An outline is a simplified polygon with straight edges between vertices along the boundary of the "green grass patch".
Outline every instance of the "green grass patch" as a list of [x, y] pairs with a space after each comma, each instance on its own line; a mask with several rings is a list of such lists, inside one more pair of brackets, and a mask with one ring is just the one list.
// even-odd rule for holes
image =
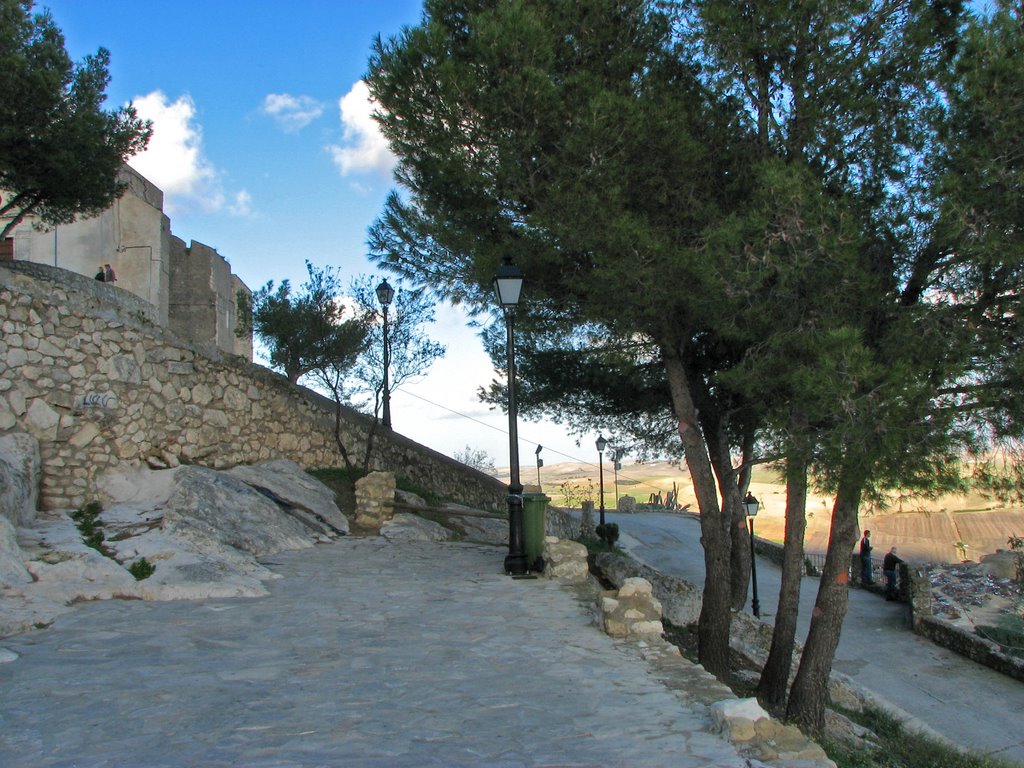
[[356, 481], [366, 476], [367, 472], [361, 469], [355, 468], [350, 470], [344, 467], [322, 467], [307, 470], [307, 473], [319, 480], [330, 487], [332, 487], [337, 484], [346, 484], [353, 487]]
[[396, 475], [396, 485], [397, 489], [411, 493], [423, 498], [426, 503], [431, 506], [441, 506], [449, 500], [434, 492], [402, 477]]
[[907, 731], [899, 720], [879, 710], [869, 708], [862, 712], [842, 712], [845, 716], [868, 729], [877, 736], [878, 750], [873, 750], [841, 744], [827, 740], [821, 740], [822, 747], [839, 768], [1014, 768], [1011, 764], [999, 759], [961, 751], [923, 735]]

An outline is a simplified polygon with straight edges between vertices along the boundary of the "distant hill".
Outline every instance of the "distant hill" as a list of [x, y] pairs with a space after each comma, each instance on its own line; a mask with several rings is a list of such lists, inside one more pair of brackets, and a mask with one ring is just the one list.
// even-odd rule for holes
[[[1024, 507], [1007, 507], [995, 500], [974, 494], [928, 500], [910, 499], [886, 510], [862, 509], [861, 526], [871, 530], [876, 552], [880, 557], [892, 546], [897, 546], [903, 558], [916, 562], [959, 562], [965, 559], [976, 561], [984, 555], [1006, 548], [1009, 535], [1024, 536]], [[675, 486], [681, 503], [696, 511], [697, 506], [687, 469], [671, 461], [647, 464], [625, 464], [617, 474], [619, 497], [629, 495], [642, 503], [652, 494], [659, 491], [663, 496]], [[755, 522], [755, 532], [760, 537], [781, 543], [784, 534], [785, 484], [770, 468], [756, 471], [750, 490], [762, 504]], [[541, 468], [541, 487], [556, 506], [564, 504], [563, 484], [576, 494], [593, 486], [593, 499], [598, 495], [599, 475], [597, 463], [565, 462]], [[812, 494], [808, 501], [808, 523], [805, 545], [808, 552], [824, 553], [828, 543], [832, 498]], [[607, 509], [616, 509], [616, 473], [608, 461], [604, 463], [605, 504]], [[531, 462], [521, 466], [521, 481], [531, 490], [536, 490], [537, 470]], [[505, 484], [509, 479], [508, 468], [503, 468], [491, 473]]]

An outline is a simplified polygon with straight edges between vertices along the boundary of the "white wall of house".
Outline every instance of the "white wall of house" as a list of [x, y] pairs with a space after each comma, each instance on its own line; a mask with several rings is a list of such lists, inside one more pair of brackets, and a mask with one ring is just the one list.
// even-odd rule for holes
[[[163, 212], [163, 191], [129, 166], [124, 166], [119, 179], [128, 186], [122, 196], [98, 216], [79, 220], [67, 225], [44, 226], [35, 217], [28, 217], [11, 232], [14, 259], [49, 265], [92, 277], [107, 263], [115, 271], [117, 287], [135, 294], [155, 307], [159, 323], [193, 340], [214, 343], [223, 350], [252, 359], [252, 339], [237, 339], [234, 334], [236, 319], [234, 295], [240, 288], [249, 291], [231, 272], [229, 264], [214, 250], [193, 242], [193, 248], [211, 251], [200, 267], [209, 271], [196, 282], [196, 275], [191, 278], [191, 285], [207, 284], [202, 291], [187, 290], [174, 295], [174, 270], [195, 271], [196, 262], [175, 264], [175, 255], [182, 252], [172, 245], [171, 221]], [[176, 323], [172, 316], [176, 308], [193, 301], [213, 301], [219, 310], [210, 318], [211, 328], [203, 328], [193, 323]]]
[[34, 217], [28, 217], [12, 231], [14, 259], [50, 265], [92, 277], [103, 265], [110, 264], [117, 277], [117, 286], [138, 296], [156, 306], [161, 324], [166, 325], [168, 317], [169, 264], [166, 256], [169, 251], [170, 221], [162, 212], [163, 192], [128, 166], [124, 166], [119, 180], [128, 185], [123, 195], [97, 217], [79, 219], [68, 225], [45, 226]]

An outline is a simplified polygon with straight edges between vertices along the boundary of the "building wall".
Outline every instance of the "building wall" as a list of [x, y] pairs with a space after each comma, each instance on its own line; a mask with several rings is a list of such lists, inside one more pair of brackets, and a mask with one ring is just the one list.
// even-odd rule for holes
[[170, 250], [173, 267], [170, 284], [168, 327], [178, 335], [202, 343], [211, 344], [228, 353], [239, 354], [252, 361], [252, 340], [250, 334], [241, 339], [234, 334], [238, 323], [236, 293], [240, 290], [250, 293], [244, 283], [232, 274], [230, 265], [215, 249], [194, 241], [188, 246], [179, 238], [172, 236]]
[[[276, 458], [290, 458], [305, 467], [338, 466], [342, 463], [335, 440], [335, 403], [218, 347], [187, 342], [156, 323], [152, 305], [109, 285], [53, 267], [16, 261], [2, 261], [0, 267], [0, 432], [27, 432], [38, 438], [42, 459], [41, 508], [75, 508], [100, 497], [96, 479], [105, 472], [143, 466], [150, 462], [199, 464], [218, 468]], [[369, 468], [389, 469], [437, 493], [489, 511], [504, 509], [505, 487], [496, 480], [379, 426]], [[342, 438], [351, 456], [361, 460], [374, 424], [373, 420], [348, 408], [341, 409]]]
[[[231, 272], [228, 264], [215, 250], [195, 243], [187, 250], [181, 240], [172, 236], [170, 219], [163, 213], [163, 192], [129, 166], [124, 166], [120, 180], [128, 185], [125, 192], [109, 209], [92, 219], [80, 219], [71, 224], [38, 229], [39, 222], [33, 217], [26, 218], [12, 233], [13, 259], [60, 268], [92, 278], [101, 266], [110, 263], [116, 274], [116, 286], [145, 300], [156, 308], [157, 322], [197, 341], [216, 343], [221, 349], [252, 359], [252, 341], [235, 339], [234, 281], [245, 287]], [[172, 318], [172, 312], [190, 302], [188, 288], [176, 296], [173, 289], [178, 269], [186, 269], [188, 285], [202, 286], [195, 303], [212, 302], [209, 312], [203, 316], [205, 326], [197, 316], [190, 319]], [[195, 260], [181, 265], [175, 259], [191, 250], [198, 252]], [[199, 274], [200, 265], [215, 274]]]
[[242, 294], [247, 300], [251, 301], [252, 293], [246, 284], [235, 275], [231, 275], [231, 298], [228, 311], [230, 315], [229, 328], [231, 336], [233, 353], [251, 361], [253, 360], [253, 341], [251, 332], [239, 336], [234, 331], [238, 325], [238, 295]]

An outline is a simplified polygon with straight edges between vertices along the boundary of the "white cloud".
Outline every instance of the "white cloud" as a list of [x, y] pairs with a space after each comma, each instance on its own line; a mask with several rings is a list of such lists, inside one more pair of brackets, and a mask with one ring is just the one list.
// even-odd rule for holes
[[359, 172], [374, 171], [389, 175], [395, 164], [395, 158], [372, 116], [378, 105], [372, 99], [365, 81], [357, 81], [345, 96], [339, 100], [340, 118], [344, 129], [342, 145], [332, 145], [327, 148], [343, 176]]
[[268, 94], [264, 99], [262, 109], [263, 113], [273, 118], [284, 131], [290, 133], [297, 132], [321, 116], [324, 110], [324, 105], [309, 96], [295, 96], [288, 94]]
[[162, 91], [158, 90], [132, 100], [140, 117], [153, 122], [153, 134], [146, 151], [130, 159], [129, 164], [163, 191], [165, 196], [165, 210], [169, 213], [194, 206], [209, 212], [225, 211], [233, 215], [248, 215], [251, 211], [251, 198], [245, 190], [229, 194], [225, 191], [218, 171], [204, 154], [202, 128], [196, 120], [197, 110], [190, 96], [184, 94], [172, 102]]
[[241, 190], [233, 195], [230, 203], [226, 206], [226, 210], [232, 215], [242, 217], [247, 217], [252, 215], [252, 199], [250, 194], [245, 190]]

